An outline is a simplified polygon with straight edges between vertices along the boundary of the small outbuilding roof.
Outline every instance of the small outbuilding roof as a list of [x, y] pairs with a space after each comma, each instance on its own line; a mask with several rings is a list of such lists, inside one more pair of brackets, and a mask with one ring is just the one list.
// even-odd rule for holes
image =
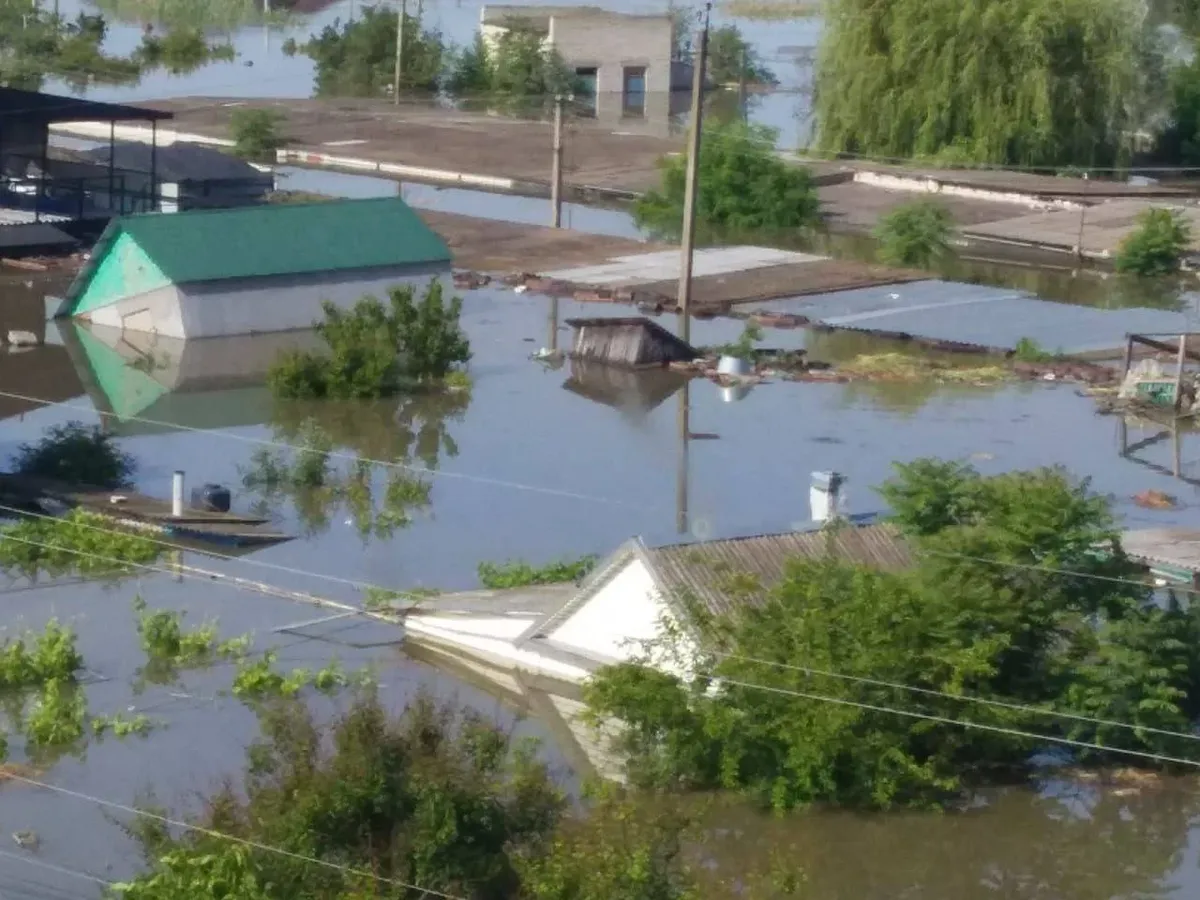
[[80, 156], [96, 164], [107, 166], [111, 157], [115, 169], [132, 172], [149, 173], [153, 170], [162, 182], [255, 180], [271, 181], [272, 177], [239, 158], [215, 148], [181, 141], [155, 148], [145, 142], [125, 141], [114, 141], [111, 153], [108, 144], [85, 151]]
[[111, 220], [86, 265], [68, 290], [63, 314], [70, 315], [109, 250], [122, 234], [128, 235], [174, 284], [427, 264], [450, 264], [452, 254], [442, 239], [399, 197], [295, 204], [270, 204], [235, 208], [132, 215]]
[[0, 117], [9, 121], [32, 121], [48, 123], [83, 121], [159, 121], [173, 118], [173, 113], [145, 107], [109, 103], [0, 86]]

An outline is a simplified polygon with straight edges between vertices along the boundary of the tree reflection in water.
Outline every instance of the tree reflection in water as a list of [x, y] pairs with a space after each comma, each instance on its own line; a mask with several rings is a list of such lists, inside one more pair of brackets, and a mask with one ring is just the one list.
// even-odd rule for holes
[[274, 407], [272, 419], [273, 440], [302, 450], [265, 448], [255, 452], [250, 466], [241, 472], [244, 486], [258, 493], [257, 508], [267, 513], [290, 501], [307, 537], [323, 533], [342, 510], [363, 541], [389, 538], [430, 508], [432, 484], [421, 471], [437, 469], [441, 456], [455, 457], [459, 451], [446, 425], [462, 419], [470, 403], [470, 391], [446, 390], [414, 393], [385, 401], [367, 402], [280, 402]]

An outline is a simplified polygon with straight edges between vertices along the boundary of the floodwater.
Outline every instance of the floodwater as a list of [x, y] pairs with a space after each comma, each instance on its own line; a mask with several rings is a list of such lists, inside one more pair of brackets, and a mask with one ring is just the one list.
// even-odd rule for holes
[[[329, 510], [319, 527], [289, 500], [270, 506], [281, 527], [303, 537], [234, 561], [189, 556], [192, 565], [346, 601], [361, 599], [352, 581], [390, 587], [472, 588], [479, 561], [521, 557], [538, 564], [562, 556], [606, 552], [636, 533], [652, 543], [783, 530], [808, 521], [809, 472], [834, 468], [848, 476], [851, 513], [879, 508], [871, 487], [887, 477], [891, 463], [928, 455], [969, 460], [986, 472], [1061, 464], [1109, 494], [1127, 525], [1196, 524], [1200, 490], [1119, 454], [1117, 425], [1069, 386], [1038, 383], [993, 388], [781, 383], [760, 384], [734, 403], [706, 380], [688, 386], [688, 441], [678, 427], [682, 390], [637, 384], [621, 395], [619, 380], [570, 367], [548, 368], [528, 356], [552, 341], [549, 300], [495, 289], [467, 292], [462, 320], [474, 347], [470, 396], [372, 404], [276, 405], [261, 387], [207, 392], [189, 406], [186, 390], [167, 395], [113, 428], [141, 464], [139, 484], [163, 496], [174, 469], [184, 469], [191, 484], [215, 480], [235, 487], [235, 507], [246, 508], [261, 498], [239, 485], [262, 441], [293, 441], [303, 418], [314, 416], [346, 453], [435, 466], [430, 507], [388, 539], [362, 538], [346, 509]], [[1157, 887], [1163, 897], [1188, 898], [1200, 891], [1191, 827], [1197, 803], [1192, 781], [1171, 781], [1131, 794], [1072, 794], [1065, 803], [1028, 790], [992, 793], [989, 806], [961, 815], [853, 815], [820, 811], [775, 821], [736, 806], [719, 811], [715, 862], [733, 868], [772, 849], [790, 854], [807, 870], [815, 897], [854, 900], [981, 900], [994, 897], [1136, 898]], [[143, 739], [107, 740], [51, 767], [44, 777], [72, 790], [127, 804], [152, 787], [159, 799], [186, 808], [220, 776], [241, 769], [241, 748], [255, 734], [252, 716], [220, 691], [228, 687], [229, 667], [185, 676], [182, 687], [130, 692], [141, 662], [130, 604], [137, 591], [151, 604], [187, 610], [192, 623], [216, 618], [227, 636], [253, 630], [259, 646], [282, 645], [280, 665], [319, 668], [334, 654], [350, 669], [372, 660], [380, 667], [385, 696], [398, 706], [422, 687], [510, 722], [514, 714], [485, 691], [402, 655], [391, 627], [340, 622], [309, 629], [368, 649], [271, 631], [323, 615], [309, 606], [236, 590], [225, 584], [149, 574], [122, 586], [13, 584], [3, 594], [9, 627], [36, 627], [53, 615], [78, 627], [87, 664], [100, 680], [87, 689], [92, 712], [143, 711], [166, 724]], [[0, 878], [28, 894], [96, 895], [99, 885], [36, 865], [62, 866], [106, 880], [127, 876], [137, 862], [129, 842], [94, 803], [5, 785], [0, 830], [36, 829], [43, 843], [32, 863], [16, 848], [0, 853]], [[6, 421], [0, 453], [56, 424], [117, 402], [84, 372], [89, 394]], [[773, 332], [770, 341], [834, 360], [865, 349], [860, 336]], [[547, 737], [552, 758], [570, 779], [569, 749], [536, 716], [521, 723], [522, 732]], [[693, 341], [711, 345], [736, 338], [737, 322], [694, 322]], [[1130, 496], [1149, 487], [1175, 495], [1182, 505], [1163, 513], [1136, 508]], [[1169, 463], [1169, 449], [1157, 444], [1143, 452], [1153, 465]], [[559, 321], [597, 309], [561, 301]], [[203, 408], [205, 431], [169, 430], [193, 427], [195, 410]], [[104, 383], [112, 393], [124, 382], [109, 372]], [[201, 382], [219, 380], [220, 372], [194, 372]], [[156, 373], [138, 367], [130, 385]], [[1147, 435], [1130, 427], [1128, 441]]]
[[[196, 96], [292, 98], [312, 96], [315, 66], [303, 55], [288, 57], [281, 48], [289, 38], [301, 43], [327, 26], [359, 15], [366, 4], [356, 0], [324, 4], [313, 14], [272, 15], [271, 24], [263, 25], [262, 4], [251, 0], [214, 0], [206, 24], [213, 35], [227, 36], [238, 54], [234, 61], [218, 61], [189, 74], [177, 76], [162, 72], [149, 73], [135, 86], [93, 86], [87, 95], [97, 100], [126, 101]], [[796, 148], [807, 143], [811, 132], [809, 61], [820, 33], [819, 19], [805, 19], [785, 23], [732, 19], [723, 15], [719, 5], [713, 10], [714, 24], [735, 23], [779, 81], [779, 90], [751, 101], [748, 112], [751, 121], [779, 129], [782, 147]], [[127, 54], [140, 44], [143, 22], [178, 22], [196, 24], [195, 6], [185, 2], [152, 3], [148, 0], [101, 0], [97, 3], [61, 0], [58, 7], [68, 18], [80, 11], [103, 12], [111, 21], [105, 47], [110, 53]], [[424, 3], [425, 27], [439, 31], [445, 39], [458, 45], [469, 44], [478, 28], [483, 3], [478, 0], [458, 0], [454, 3]], [[665, 13], [669, 8], [667, 1], [611, 0], [601, 5], [612, 11], [634, 13]], [[69, 92], [68, 85], [49, 82], [46, 90]], [[570, 0], [565, 5], [597, 5], [587, 0]], [[408, 11], [415, 13], [416, 1]]]

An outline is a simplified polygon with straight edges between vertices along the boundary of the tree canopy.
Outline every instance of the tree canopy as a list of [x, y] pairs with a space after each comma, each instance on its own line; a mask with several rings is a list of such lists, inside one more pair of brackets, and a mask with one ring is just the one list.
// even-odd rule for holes
[[1107, 166], [1128, 160], [1130, 135], [1138, 128], [1146, 37], [1138, 7], [1130, 0], [970, 0], [898, 0], [884, 4], [863, 0], [830, 0], [815, 81], [819, 148], [826, 151], [901, 158], [923, 157], [941, 161], [1040, 166]]
[[[691, 683], [633, 663], [604, 670], [586, 690], [593, 715], [617, 717], [630, 725], [620, 741], [632, 778], [644, 784], [737, 789], [781, 810], [822, 801], [865, 808], [949, 803], [966, 789], [1029, 771], [1033, 754], [1053, 744], [1013, 731], [1182, 757], [1196, 756], [1190, 741], [1140, 729], [1188, 732], [1200, 711], [1200, 613], [1173, 602], [1155, 605], [1136, 565], [1123, 556], [1108, 501], [1054, 469], [987, 477], [959, 464], [924, 460], [898, 467], [897, 476], [880, 489], [916, 560], [907, 572], [878, 571], [831, 558], [791, 563], [781, 584], [732, 619], [697, 623], [712, 655]], [[1081, 763], [1109, 761], [1103, 751], [1079, 750]], [[1056, 716], [1052, 712], [1125, 723], [1131, 728]], [[995, 704], [962, 701], [969, 695]]]
[[[732, 123], [706, 128], [702, 137], [696, 199], [697, 226], [728, 233], [793, 230], [819, 223], [819, 199], [809, 169], [780, 160], [774, 151], [776, 132], [769, 128]], [[633, 207], [637, 224], [665, 236], [677, 235], [681, 230], [686, 182], [686, 157], [679, 155], [660, 159], [661, 187], [640, 197]]]

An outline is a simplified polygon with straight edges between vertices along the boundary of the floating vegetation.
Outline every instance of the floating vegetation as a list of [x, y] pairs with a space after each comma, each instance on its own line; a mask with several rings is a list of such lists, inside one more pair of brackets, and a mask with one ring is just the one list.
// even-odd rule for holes
[[145, 736], [155, 727], [155, 723], [143, 713], [128, 718], [118, 714], [112, 716], [96, 716], [91, 719], [91, 730], [95, 736], [100, 737], [110, 732], [117, 738], [123, 738], [131, 736]]
[[1013, 373], [1002, 365], [957, 367], [924, 358], [897, 353], [863, 354], [837, 367], [838, 372], [849, 377], [883, 381], [929, 381], [966, 384], [992, 384], [1012, 379]]
[[537, 568], [519, 559], [502, 563], [482, 562], [476, 567], [480, 581], [485, 588], [500, 589], [537, 585], [557, 584], [577, 581], [592, 571], [598, 561], [598, 556], [588, 555], [574, 560], [561, 560]]
[[217, 623], [209, 622], [186, 631], [183, 626], [184, 612], [172, 610], [149, 611], [143, 598], [139, 595], [134, 601], [134, 608], [138, 618], [137, 629], [142, 647], [148, 657], [169, 661], [178, 666], [202, 664], [218, 657], [226, 658], [243, 656], [248, 652], [252, 639], [248, 634], [220, 642]]
[[240, 664], [233, 680], [232, 691], [234, 696], [247, 701], [263, 700], [275, 697], [293, 697], [309, 684], [324, 693], [331, 694], [353, 684], [367, 684], [374, 682], [374, 674], [369, 668], [347, 674], [336, 659], [317, 672], [298, 667], [285, 675], [273, 669], [278, 656], [272, 650], [255, 660], [245, 660]]
[[134, 566], [154, 563], [167, 551], [167, 546], [120, 528], [103, 516], [77, 509], [60, 518], [30, 518], [0, 529], [0, 567], [32, 578], [41, 573], [56, 575], [75, 573], [86, 575], [100, 575], [126, 572]]
[[83, 660], [76, 647], [76, 636], [73, 630], [62, 626], [55, 620], [50, 620], [40, 633], [29, 632], [0, 646], [0, 689], [19, 689], [39, 686], [54, 681], [74, 681], [76, 671], [82, 666]]
[[86, 699], [82, 690], [77, 684], [61, 679], [52, 679], [42, 686], [25, 719], [25, 734], [28, 747], [60, 747], [74, 744], [85, 735]]

